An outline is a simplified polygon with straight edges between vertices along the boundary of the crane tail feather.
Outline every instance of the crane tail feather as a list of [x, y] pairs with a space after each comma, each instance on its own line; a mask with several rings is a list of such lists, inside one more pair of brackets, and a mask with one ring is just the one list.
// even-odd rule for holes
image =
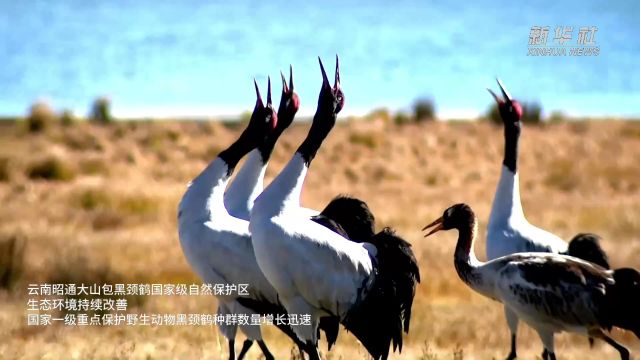
[[398, 236], [388, 227], [367, 240], [378, 248], [376, 258], [377, 266], [374, 280], [369, 289], [363, 294], [362, 298], [347, 314], [342, 323], [348, 331], [352, 332], [364, 346], [374, 359], [387, 359], [391, 345], [394, 351], [401, 351], [403, 343], [403, 332], [408, 333], [412, 306], [415, 293], [415, 288], [420, 279], [418, 266], [410, 244]]
[[610, 287], [607, 292], [608, 317], [610, 325], [631, 331], [640, 339], [640, 307], [637, 305], [640, 304], [640, 272], [631, 268], [621, 268], [613, 271], [613, 277], [616, 283]]

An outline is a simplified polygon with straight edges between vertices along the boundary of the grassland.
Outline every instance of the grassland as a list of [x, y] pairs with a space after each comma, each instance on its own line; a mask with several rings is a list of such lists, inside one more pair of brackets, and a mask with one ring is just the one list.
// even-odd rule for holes
[[[26, 284], [35, 282], [56, 281], [117, 281], [137, 283], [161, 283], [198, 282], [182, 256], [177, 236], [176, 207], [188, 181], [239, 134], [240, 127], [218, 122], [117, 122], [103, 126], [80, 121], [66, 126], [52, 126], [33, 134], [22, 124], [0, 120], [0, 243], [16, 239], [22, 244], [10, 253], [21, 273], [10, 290], [0, 290], [0, 359], [197, 359], [226, 359], [226, 343], [213, 327], [119, 327], [113, 328], [35, 327], [26, 325]], [[394, 354], [392, 359], [501, 359], [508, 353], [508, 334], [500, 306], [473, 293], [458, 280], [451, 262], [456, 235], [452, 232], [424, 240], [419, 228], [439, 216], [446, 207], [457, 202], [468, 202], [480, 216], [482, 228], [486, 223], [499, 174], [502, 149], [502, 129], [485, 122], [426, 122], [401, 125], [372, 120], [339, 123], [312, 164], [303, 194], [303, 206], [320, 209], [336, 194], [347, 193], [366, 199], [377, 217], [378, 226], [391, 225], [413, 244], [424, 278], [417, 291], [411, 330], [402, 355]], [[579, 231], [599, 233], [614, 265], [640, 267], [640, 121], [584, 121], [525, 127], [521, 144], [521, 192], [525, 211], [530, 221], [568, 239]], [[215, 311], [210, 298], [169, 296], [138, 301], [140, 312], [202, 313]], [[615, 352], [600, 342], [590, 351], [585, 338], [565, 334], [557, 337], [557, 351], [561, 359], [592, 359], [615, 358]], [[307, 132], [308, 124], [295, 124], [278, 143], [267, 174], [267, 182], [282, 168]], [[346, 331], [327, 359], [365, 359], [365, 352]], [[522, 324], [519, 339], [521, 359], [537, 359], [542, 348], [536, 335]], [[278, 358], [291, 358], [291, 343], [271, 328], [264, 328], [266, 339]], [[625, 333], [615, 334], [638, 358], [640, 354], [640, 341]], [[484, 235], [475, 250], [484, 259]], [[251, 360], [261, 357], [257, 346], [249, 352]]]

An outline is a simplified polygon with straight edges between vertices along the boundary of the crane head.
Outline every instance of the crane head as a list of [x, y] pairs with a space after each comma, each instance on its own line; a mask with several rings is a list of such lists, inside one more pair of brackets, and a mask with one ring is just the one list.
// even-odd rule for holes
[[334, 84], [332, 88], [331, 86], [321, 60], [319, 60], [321, 71], [323, 78], [323, 82], [318, 102], [318, 111], [328, 111], [334, 114], [336, 114], [340, 112], [344, 105], [344, 95], [340, 86], [339, 59], [336, 54], [336, 64]]
[[508, 92], [503, 84], [500, 79], [496, 79], [500, 88], [503, 98], [500, 97], [490, 89], [487, 89], [494, 98], [498, 106], [498, 109], [502, 120], [505, 126], [513, 125], [517, 125], [522, 117], [523, 113], [523, 110], [521, 105], [518, 101], [513, 99]]
[[283, 73], [281, 72], [283, 87], [278, 113], [279, 115], [278, 128], [282, 130], [286, 129], [292, 122], [300, 106], [300, 101], [298, 96], [294, 89], [292, 66], [290, 68], [289, 85]]
[[272, 105], [270, 79], [269, 80], [267, 99], [266, 107], [261, 96], [258, 85], [254, 78], [254, 84], [257, 98], [255, 107], [252, 114], [247, 127], [248, 134], [252, 134], [256, 142], [262, 142], [270, 132], [274, 130], [277, 125], [277, 115]]
[[439, 231], [444, 230], [459, 229], [465, 226], [475, 227], [476, 216], [469, 205], [462, 203], [451, 206], [445, 210], [442, 216], [423, 228], [422, 231], [431, 230], [424, 236], [427, 237]]

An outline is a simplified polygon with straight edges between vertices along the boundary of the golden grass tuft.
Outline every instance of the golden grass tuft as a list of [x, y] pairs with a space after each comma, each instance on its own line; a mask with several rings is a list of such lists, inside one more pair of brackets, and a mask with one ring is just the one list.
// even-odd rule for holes
[[370, 149], [374, 149], [381, 145], [383, 140], [379, 134], [368, 132], [355, 132], [350, 135], [349, 140], [351, 143], [364, 146]]
[[40, 101], [33, 104], [29, 110], [29, 114], [27, 115], [26, 122], [28, 131], [35, 133], [40, 132], [45, 130], [53, 124], [56, 120], [56, 115], [53, 109], [48, 103]]
[[8, 157], [0, 157], [0, 182], [6, 182], [10, 180], [11, 175], [10, 162]]
[[[125, 284], [127, 280], [104, 261], [98, 262], [89, 260], [86, 255], [82, 254], [79, 249], [72, 249], [58, 255], [46, 281], [49, 284], [76, 284], [76, 286], [84, 285], [89, 286], [94, 285], [101, 286], [105, 284], [110, 285], [121, 284]], [[65, 296], [66, 299], [101, 299], [110, 298], [114, 299], [118, 298], [126, 300], [127, 304], [127, 308], [129, 312], [134, 311], [136, 307], [143, 307], [148, 297], [137, 295], [128, 295], [113, 297], [107, 297], [99, 295], [94, 295], [89, 293]], [[83, 312], [90, 314], [102, 314], [107, 312], [102, 310]]]
[[0, 289], [11, 289], [17, 284], [24, 272], [25, 262], [24, 264], [26, 242], [23, 237], [15, 234], [0, 234]]
[[27, 170], [27, 176], [31, 179], [37, 180], [60, 181], [71, 181], [75, 176], [75, 172], [72, 167], [62, 160], [56, 157], [51, 157], [37, 161], [31, 164]]

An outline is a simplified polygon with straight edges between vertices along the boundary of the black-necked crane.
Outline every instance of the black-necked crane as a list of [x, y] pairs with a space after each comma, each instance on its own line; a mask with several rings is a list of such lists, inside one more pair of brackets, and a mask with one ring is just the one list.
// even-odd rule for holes
[[391, 345], [402, 347], [402, 331], [408, 331], [411, 307], [419, 275], [416, 261], [409, 244], [387, 229], [361, 242], [354, 242], [303, 215], [300, 211], [300, 196], [308, 168], [325, 138], [333, 127], [344, 104], [344, 96], [340, 86], [338, 59], [336, 58], [335, 84], [332, 88], [320, 61], [323, 80], [316, 112], [308, 135], [285, 167], [257, 198], [251, 213], [250, 228], [257, 261], [264, 275], [276, 289], [281, 302], [290, 314], [309, 315], [309, 324], [293, 325], [293, 330], [306, 345], [312, 360], [320, 360], [317, 348], [317, 330], [322, 317], [337, 317], [344, 326], [356, 336], [375, 359], [386, 359]]
[[[525, 217], [520, 198], [518, 166], [518, 147], [521, 130], [521, 119], [523, 111], [519, 102], [511, 97], [499, 78], [497, 81], [501, 91], [503, 99], [488, 89], [497, 103], [500, 116], [503, 122], [504, 130], [504, 153], [501, 174], [493, 202], [487, 229], [487, 235], [486, 254], [488, 259], [494, 259], [506, 255], [519, 252], [541, 252], [562, 253], [575, 256], [601, 265], [608, 264], [606, 255], [597, 242], [590, 237], [580, 237], [580, 241], [574, 243], [568, 247], [567, 243], [559, 237], [547, 231], [530, 224]], [[506, 306], [504, 311], [511, 334], [511, 351], [506, 360], [512, 360], [516, 358], [516, 341], [518, 317]]]
[[[277, 122], [274, 128], [256, 148], [250, 151], [244, 163], [224, 193], [224, 205], [231, 216], [248, 222], [255, 198], [262, 192], [266, 168], [274, 146], [282, 132], [291, 124], [299, 107], [298, 95], [293, 91], [293, 77], [292, 68], [290, 68], [290, 88], [282, 74], [283, 87], [280, 104], [277, 113]], [[235, 342], [235, 336], [238, 326], [247, 337], [238, 356], [238, 360], [242, 360], [252, 345], [256, 340], [267, 360], [272, 356], [262, 338], [260, 328], [254, 325], [225, 324], [219, 327], [224, 336], [229, 340], [230, 355]], [[236, 303], [219, 302], [218, 314], [234, 314], [234, 310], [229, 306]], [[258, 306], [254, 303], [243, 303], [241, 300], [240, 305], [254, 312], [267, 310], [271, 307]], [[261, 108], [256, 106], [256, 111], [260, 112]], [[252, 251], [248, 256], [254, 256]]]
[[[247, 159], [229, 186], [224, 195], [225, 206], [232, 216], [248, 221], [255, 199], [263, 190], [264, 177], [266, 168], [277, 140], [293, 121], [300, 104], [299, 96], [294, 92], [293, 71], [290, 65], [289, 85], [281, 72], [283, 90], [277, 114], [278, 120], [275, 129], [268, 135], [263, 143], [250, 152]], [[304, 208], [300, 209], [302, 214], [350, 239], [368, 239], [373, 234], [374, 222], [373, 216], [366, 205], [358, 199], [344, 196], [339, 196], [332, 200], [321, 213], [315, 210]], [[320, 328], [326, 333], [329, 350], [335, 344], [339, 330], [339, 319], [328, 317], [321, 318]], [[273, 311], [272, 304], [259, 303], [252, 299], [243, 298], [237, 301], [247, 308], [266, 313]], [[247, 337], [237, 358], [241, 360], [256, 340], [264, 352], [267, 348], [261, 337], [254, 339]], [[220, 303], [219, 313], [229, 313], [232, 311], [226, 308], [225, 303]], [[227, 325], [229, 338], [236, 332], [235, 328]], [[281, 326], [290, 337], [295, 335], [288, 328]], [[260, 329], [251, 329], [252, 333], [257, 333]]]
[[[271, 104], [270, 81], [266, 107], [263, 102], [256, 83], [257, 102], [247, 127], [236, 141], [218, 155], [189, 185], [179, 205], [178, 218], [179, 235], [181, 246], [187, 260], [193, 269], [204, 282], [214, 284], [251, 284], [250, 297], [270, 308], [271, 312], [287, 313], [277, 302], [277, 293], [262, 273], [256, 261], [248, 227], [248, 221], [232, 216], [227, 210], [224, 204], [224, 195], [226, 186], [239, 160], [249, 152], [262, 144], [277, 125], [277, 115]], [[217, 295], [220, 313], [245, 314], [250, 315], [258, 312], [239, 303], [239, 294]], [[241, 329], [250, 340], [257, 340], [266, 358], [274, 359], [262, 339], [259, 326], [242, 326]], [[219, 327], [222, 334], [228, 339], [230, 359], [235, 359], [234, 339], [238, 326], [231, 324], [223, 324]], [[282, 329], [296, 340], [291, 330]]]
[[629, 351], [604, 333], [614, 327], [632, 331], [640, 339], [640, 273], [632, 269], [609, 270], [590, 262], [566, 255], [538, 252], [517, 253], [482, 262], [477, 259], [473, 248], [477, 231], [477, 219], [471, 208], [465, 204], [457, 204], [444, 211], [443, 216], [426, 226], [423, 231], [430, 230], [425, 237], [441, 230], [457, 229], [459, 234], [454, 256], [454, 265], [460, 279], [473, 290], [486, 297], [501, 302], [512, 312], [536, 330], [544, 346], [543, 360], [555, 360], [554, 333], [565, 331], [602, 339], [619, 351], [622, 360], [629, 360]]

